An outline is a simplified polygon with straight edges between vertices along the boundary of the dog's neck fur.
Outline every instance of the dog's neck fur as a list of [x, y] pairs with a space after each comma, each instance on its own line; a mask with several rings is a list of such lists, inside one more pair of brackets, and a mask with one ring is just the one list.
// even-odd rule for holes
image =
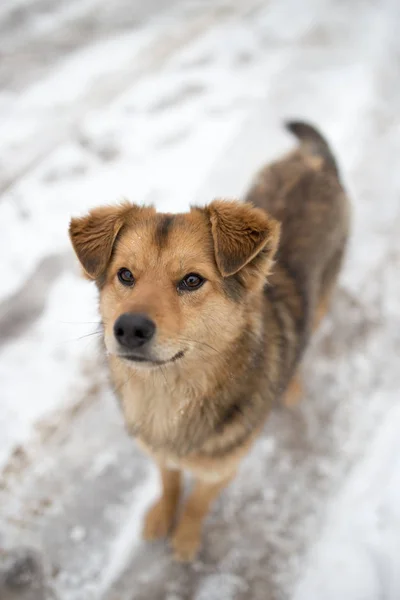
[[[126, 380], [125, 384], [116, 389], [130, 432], [152, 450], [167, 452], [178, 457], [201, 451], [204, 443], [237, 420], [241, 420], [243, 434], [252, 430], [259, 422], [260, 410], [253, 411], [256, 423], [243, 419], [242, 407], [244, 402], [262, 403], [268, 413], [268, 389], [277, 378], [273, 371], [278, 357], [268, 357], [269, 345], [265, 338], [265, 298], [261, 292], [246, 309], [246, 320], [237, 338], [233, 340], [225, 352], [219, 353], [205, 352], [201, 357], [201, 350], [165, 367], [159, 367], [153, 370], [135, 369], [114, 356], [109, 358], [112, 377], [119, 381]], [[258, 399], [260, 381], [264, 382], [263, 400]], [[276, 393], [271, 390], [271, 397]]]

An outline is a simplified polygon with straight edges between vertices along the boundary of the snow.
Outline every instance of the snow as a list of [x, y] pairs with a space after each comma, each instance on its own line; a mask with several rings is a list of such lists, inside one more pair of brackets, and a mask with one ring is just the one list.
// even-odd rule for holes
[[[400, 596], [400, 451], [399, 373], [397, 367], [400, 345], [400, 198], [399, 41], [400, 9], [396, 2], [318, 0], [182, 2], [116, 2], [106, 9], [98, 0], [53, 3], [51, 10], [38, 0], [6, 1], [0, 7], [0, 129], [0, 382], [1, 545], [33, 544], [45, 560], [61, 572], [47, 578], [61, 600], [169, 598], [173, 600], [225, 598], [320, 600], [397, 600]], [[141, 517], [157, 491], [154, 469], [128, 439], [107, 383], [97, 347], [97, 301], [95, 287], [83, 279], [73, 257], [67, 234], [69, 218], [97, 205], [126, 197], [140, 203], [153, 202], [160, 210], [179, 211], [217, 196], [240, 196], [259, 166], [290, 148], [294, 142], [282, 128], [282, 121], [293, 116], [315, 121], [331, 141], [353, 202], [353, 237], [331, 314], [314, 340], [304, 362], [306, 395], [298, 409], [275, 412], [233, 484], [216, 506], [205, 528], [204, 550], [194, 565], [185, 569], [172, 564], [167, 547], [140, 542]], [[17, 7], [25, 18], [12, 19]], [[0, 563], [0, 598], [3, 593]]]
[[118, 537], [114, 540], [109, 550], [110, 561], [102, 575], [98, 590], [100, 593], [107, 593], [110, 587], [117, 580], [127, 563], [127, 558], [140, 546], [141, 536], [141, 524], [149, 503], [149, 498], [155, 498], [157, 493], [157, 486], [155, 472], [142, 485], [133, 499], [131, 506], [131, 510]]
[[355, 469], [345, 486], [332, 500], [327, 512], [326, 525], [310, 557], [310, 566], [295, 596], [295, 600], [306, 600], [323, 597], [327, 600], [373, 600], [380, 597], [390, 600], [395, 600], [399, 597], [400, 583], [399, 561], [400, 551], [400, 538], [398, 533], [400, 524], [400, 440], [399, 435], [400, 407], [394, 404], [389, 410], [377, 433], [370, 442], [370, 446], [364, 458]]
[[[23, 344], [19, 338], [10, 343], [3, 349], [0, 364], [0, 379], [2, 383], [2, 410], [0, 414], [0, 422], [3, 434], [0, 450], [0, 465], [4, 465], [12, 448], [27, 441], [32, 434], [32, 427], [49, 413], [64, 406], [70, 400], [66, 391], [81, 375], [81, 361], [90, 353], [97, 352], [96, 343], [100, 336], [91, 334], [97, 330], [98, 315], [96, 310], [88, 310], [95, 302], [94, 290], [86, 282], [68, 273], [59, 278], [49, 293], [46, 307], [43, 314], [24, 336]], [[18, 376], [22, 365], [24, 365], [24, 377]]]

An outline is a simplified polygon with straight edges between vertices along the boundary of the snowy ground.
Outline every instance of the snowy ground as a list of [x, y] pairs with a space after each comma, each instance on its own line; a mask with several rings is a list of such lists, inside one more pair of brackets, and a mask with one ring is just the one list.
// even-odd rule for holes
[[[158, 0], [3, 0], [0, 6], [0, 312], [0, 600], [164, 600], [398, 600], [400, 596], [400, 321], [400, 116], [400, 6], [396, 0], [205, 0], [194, 2]], [[318, 124], [334, 145], [354, 206], [353, 239], [332, 310], [303, 362], [307, 393], [297, 409], [275, 411], [237, 478], [218, 503], [205, 528], [203, 553], [191, 567], [172, 564], [166, 544], [144, 545], [140, 539], [141, 516], [158, 489], [155, 471], [126, 435], [97, 350], [95, 290], [80, 278], [66, 234], [69, 216], [124, 196], [169, 210], [182, 210], [194, 201], [204, 202], [219, 194], [240, 196], [256, 168], [292, 144], [280, 123], [287, 117], [309, 118]], [[33, 548], [33, 556], [16, 562], [14, 552], [24, 555], [23, 546]]]

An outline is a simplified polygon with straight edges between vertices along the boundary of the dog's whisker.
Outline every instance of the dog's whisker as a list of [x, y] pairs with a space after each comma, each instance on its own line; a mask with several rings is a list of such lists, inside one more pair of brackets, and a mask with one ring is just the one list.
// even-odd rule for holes
[[135, 372], [133, 369], [132, 372], [129, 376], [123, 383], [122, 385], [115, 388], [114, 391], [117, 394], [126, 386], [135, 374]]
[[75, 339], [78, 341], [85, 338], [93, 336], [100, 336], [104, 333], [101, 331], [96, 331], [94, 332], [90, 332], [92, 333], [85, 334]]
[[193, 339], [180, 337], [178, 341], [187, 342], [199, 345], [201, 345], [208, 348], [221, 355], [223, 354], [218, 350], [209, 344], [208, 343]]
[[168, 391], [169, 392], [171, 393], [171, 389], [169, 383], [167, 379], [167, 377], [162, 365], [160, 365], [160, 369], [166, 384]]
[[101, 337], [103, 333], [102, 331], [97, 331], [86, 334], [85, 334], [76, 338], [68, 339], [70, 340], [66, 340], [62, 343], [70, 343], [80, 341], [89, 337], [97, 336]]
[[94, 324], [100, 326], [101, 326], [101, 321], [59, 321], [59, 323], [64, 324], [79, 324], [86, 325], [86, 324], [90, 325]]

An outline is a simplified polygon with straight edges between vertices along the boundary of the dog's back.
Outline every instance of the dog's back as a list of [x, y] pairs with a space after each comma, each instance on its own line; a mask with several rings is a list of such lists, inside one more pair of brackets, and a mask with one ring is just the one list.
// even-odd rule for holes
[[[343, 255], [349, 230], [349, 203], [340, 181], [337, 164], [327, 142], [315, 128], [305, 123], [297, 122], [289, 122], [286, 127], [300, 139], [300, 146], [284, 158], [269, 165], [262, 170], [247, 195], [246, 200], [267, 211], [282, 224], [280, 243], [276, 257], [277, 266], [275, 273], [281, 268], [286, 269], [296, 281], [298, 287], [308, 295], [309, 311], [315, 311], [315, 304], [323, 296], [328, 294], [335, 281]], [[274, 286], [274, 276], [270, 280]]]
[[349, 227], [349, 203], [340, 181], [337, 164], [327, 142], [315, 128], [305, 123], [289, 122], [286, 127], [300, 139], [300, 146], [283, 158], [265, 167], [259, 174], [247, 195], [246, 200], [265, 210], [281, 223], [281, 236], [274, 267], [265, 292], [277, 315], [277, 337], [281, 339], [282, 355], [282, 373], [283, 381], [290, 379], [307, 343], [313, 328], [319, 323], [325, 312], [342, 263]]

